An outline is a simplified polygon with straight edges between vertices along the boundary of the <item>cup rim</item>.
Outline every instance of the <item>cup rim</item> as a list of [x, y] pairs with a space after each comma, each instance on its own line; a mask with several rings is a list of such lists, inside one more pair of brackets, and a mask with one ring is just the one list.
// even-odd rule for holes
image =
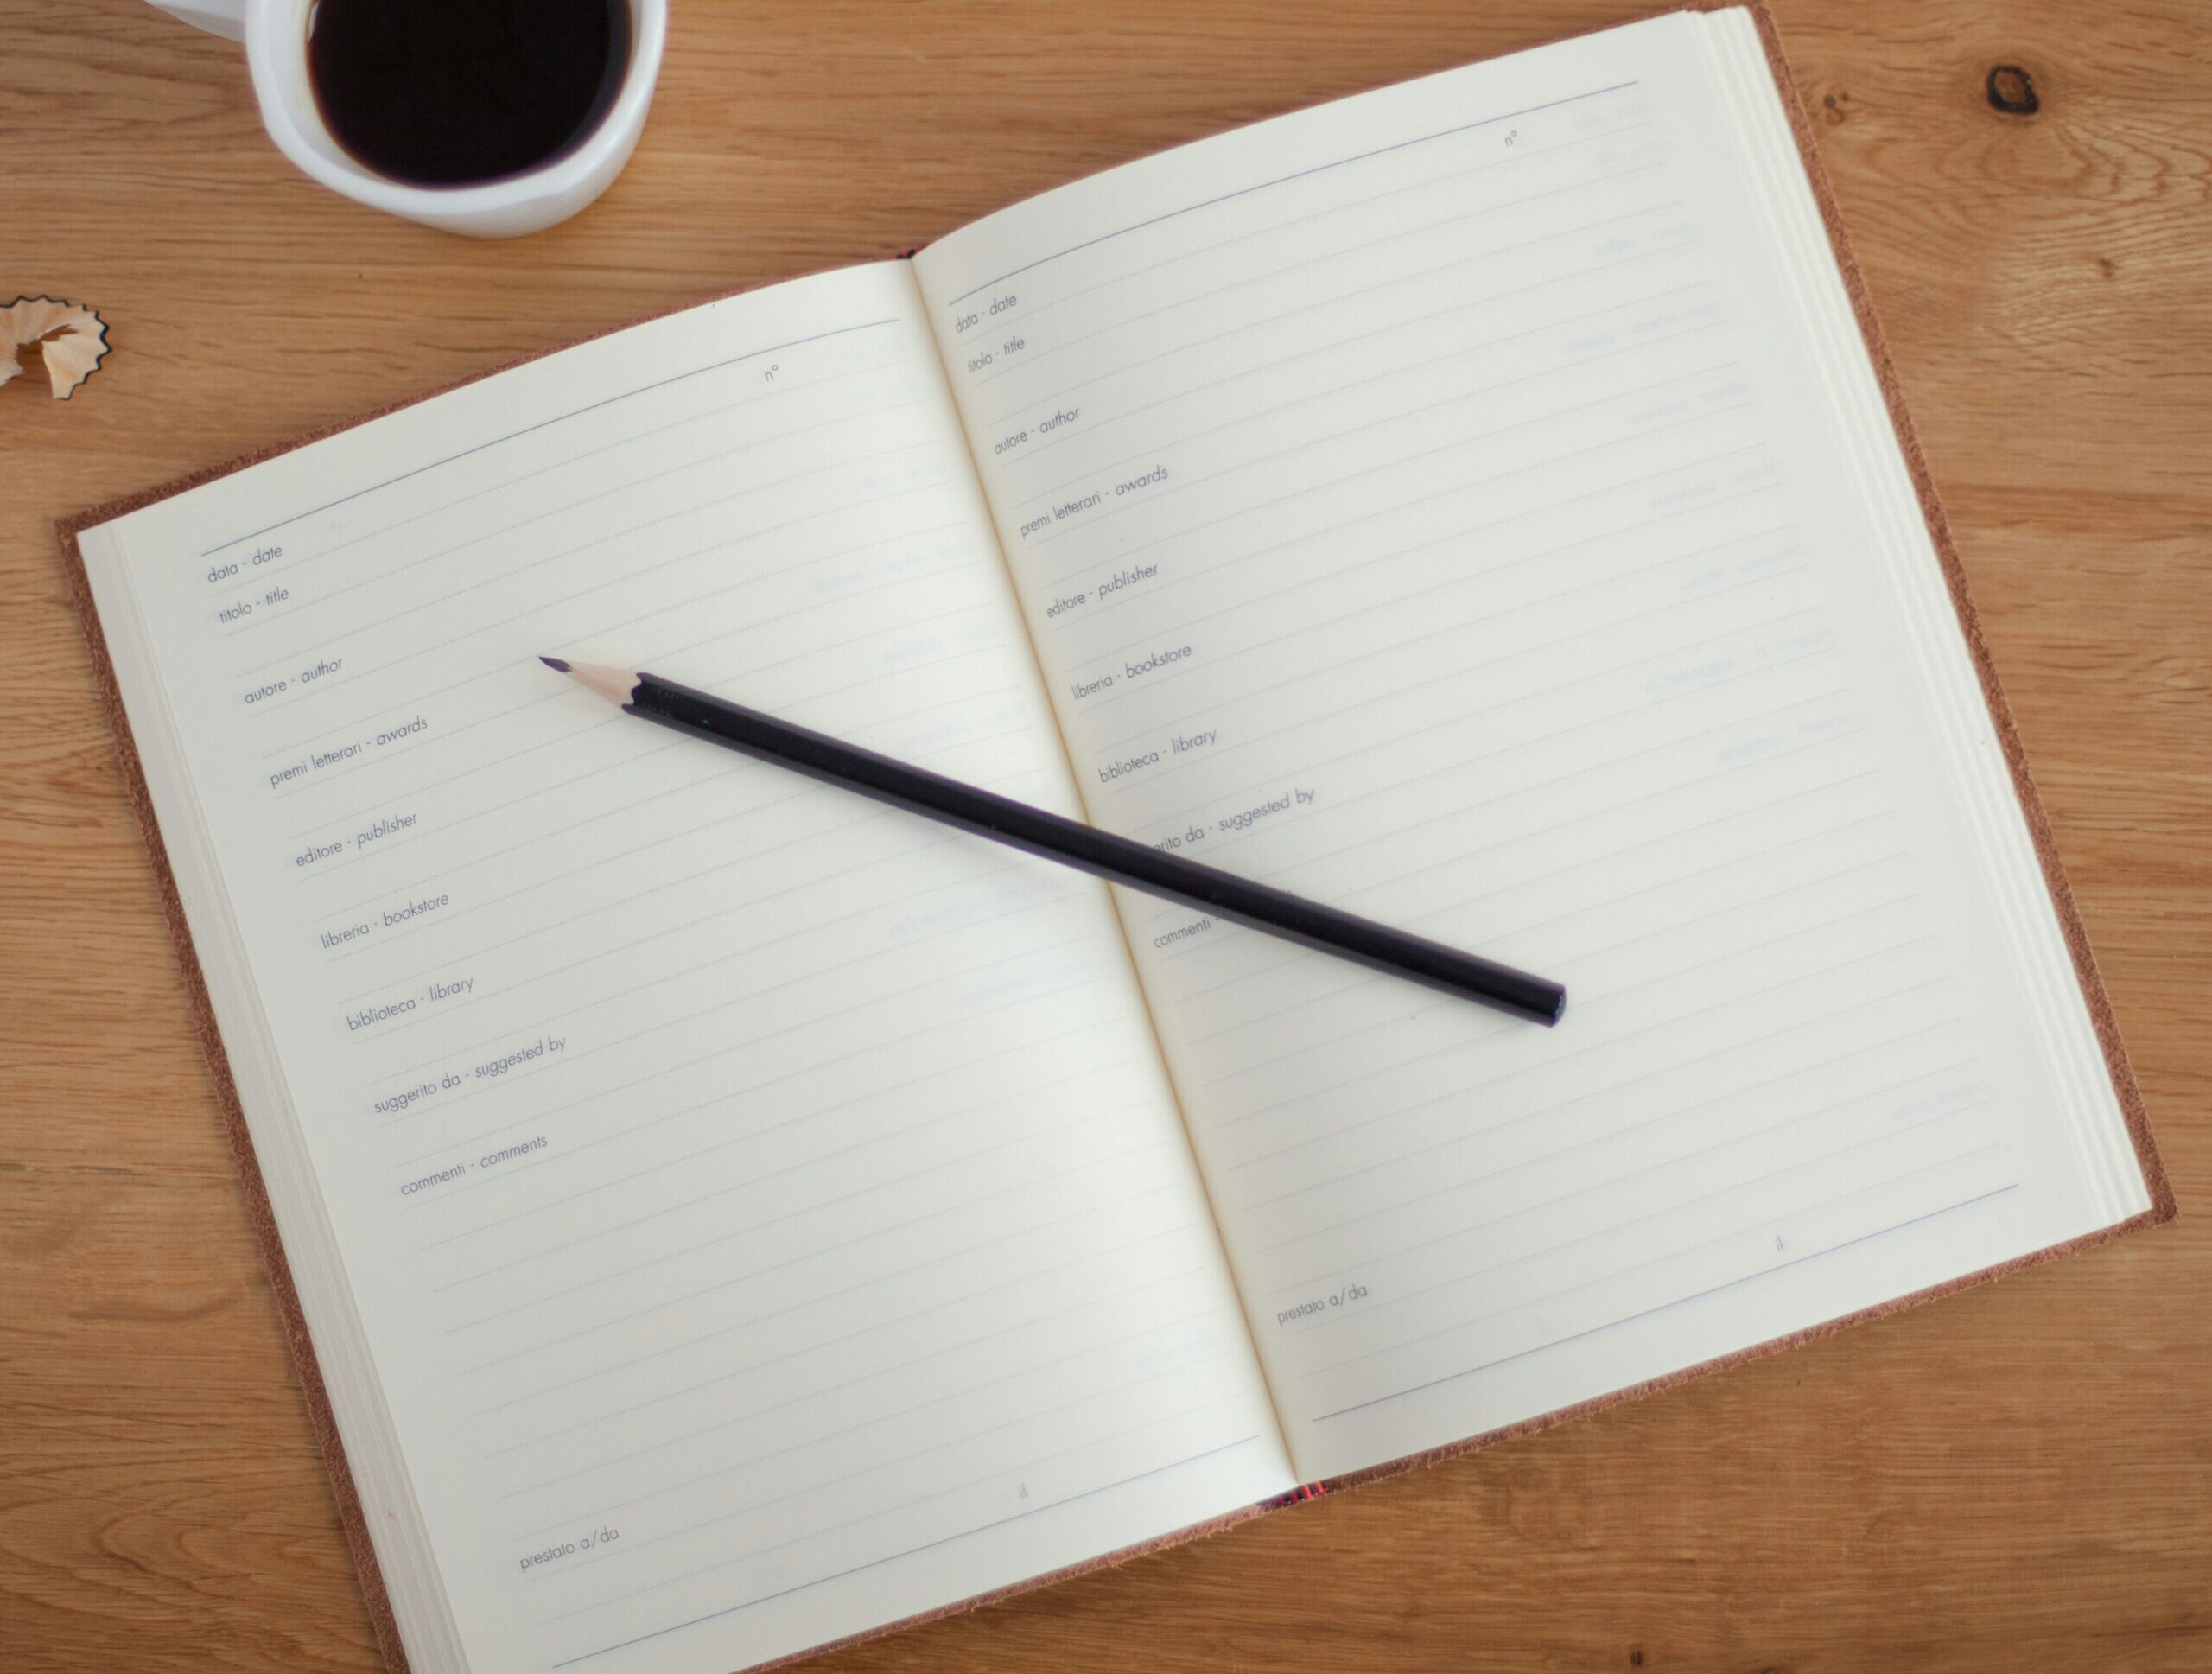
[[[615, 98], [584, 143], [547, 165], [497, 181], [457, 187], [412, 186], [380, 175], [346, 157], [316, 109], [300, 111], [291, 87], [276, 67], [286, 53], [304, 53], [305, 30], [290, 39], [301, 8], [284, 0], [251, 0], [245, 20], [245, 45], [250, 74], [269, 136], [290, 162], [319, 183], [367, 206], [408, 218], [433, 213], [444, 220], [552, 201], [586, 187], [605, 166], [626, 156], [652, 99], [665, 41], [667, 0], [630, 0], [632, 34], [629, 67]], [[327, 152], [313, 143], [320, 134], [331, 148]]]

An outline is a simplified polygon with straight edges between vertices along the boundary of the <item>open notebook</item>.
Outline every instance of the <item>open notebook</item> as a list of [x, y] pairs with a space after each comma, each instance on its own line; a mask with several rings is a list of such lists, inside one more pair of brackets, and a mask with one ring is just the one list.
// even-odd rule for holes
[[[274, 1237], [278, 1274], [389, 1652], [416, 1669], [722, 1674], [1198, 1529], [1295, 1490], [1504, 1431], [2171, 1211], [2109, 1019], [1928, 493], [1752, 13], [1676, 13], [1233, 132], [1021, 203], [918, 254], [731, 297], [554, 354], [79, 526], [82, 569]], [[1555, 1031], [1513, 1022], [629, 723], [535, 660], [549, 651], [644, 666], [960, 777], [1562, 979], [1572, 998]]]

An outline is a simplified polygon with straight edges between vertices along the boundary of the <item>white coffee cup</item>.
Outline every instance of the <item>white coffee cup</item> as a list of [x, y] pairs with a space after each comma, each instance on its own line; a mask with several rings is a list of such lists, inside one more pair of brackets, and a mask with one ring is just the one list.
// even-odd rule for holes
[[571, 217], [597, 198], [618, 175], [633, 151], [644, 125], [661, 62], [666, 32], [668, 0], [629, 0], [632, 38], [627, 73], [611, 105], [582, 143], [537, 169], [486, 184], [448, 188], [414, 187], [377, 174], [350, 156], [328, 130], [312, 92], [307, 54], [308, 22], [314, 0], [152, 0], [162, 10], [244, 44], [264, 126], [284, 156], [310, 177], [358, 202], [434, 227], [475, 237], [512, 237], [539, 230]]

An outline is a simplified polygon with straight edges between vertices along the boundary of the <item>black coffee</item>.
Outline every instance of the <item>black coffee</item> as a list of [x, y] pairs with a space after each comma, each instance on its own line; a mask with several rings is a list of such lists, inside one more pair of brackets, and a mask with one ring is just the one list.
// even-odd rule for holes
[[318, 0], [308, 19], [308, 68], [317, 105], [332, 134], [357, 161], [379, 174], [411, 186], [454, 187], [492, 181], [541, 167], [577, 147], [603, 119], [626, 73], [632, 46], [628, 0]]

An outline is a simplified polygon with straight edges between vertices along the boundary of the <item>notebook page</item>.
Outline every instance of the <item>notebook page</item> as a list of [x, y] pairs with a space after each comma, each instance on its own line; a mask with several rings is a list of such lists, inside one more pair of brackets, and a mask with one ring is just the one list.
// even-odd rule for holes
[[1078, 805], [907, 268], [887, 264], [729, 299], [537, 362], [215, 482], [95, 531], [86, 551], [167, 840], [416, 1669], [728, 1671], [945, 1604], [1253, 1503], [1293, 1482], [1109, 897], [1090, 880], [638, 723], [537, 664], [540, 651], [634, 662], [1048, 806]]
[[1091, 818], [1120, 831], [1562, 979], [1571, 999], [1556, 1031], [1514, 1022], [1137, 896], [1120, 905], [1300, 1474], [1327, 1476], [1510, 1424], [2048, 1245], [2142, 1206], [2100, 1195], [2070, 1135], [2120, 1119], [2108, 1083], [2061, 1076], [2006, 945], [1955, 757], [2021, 835], [1986, 714], [1906, 659], [1885, 566], [1949, 612], [1923, 532], [1909, 551], [1853, 496], [1818, 373], [1689, 17], [1678, 15], [1344, 102], [1155, 157], [1020, 206], [945, 239], [916, 264]]

